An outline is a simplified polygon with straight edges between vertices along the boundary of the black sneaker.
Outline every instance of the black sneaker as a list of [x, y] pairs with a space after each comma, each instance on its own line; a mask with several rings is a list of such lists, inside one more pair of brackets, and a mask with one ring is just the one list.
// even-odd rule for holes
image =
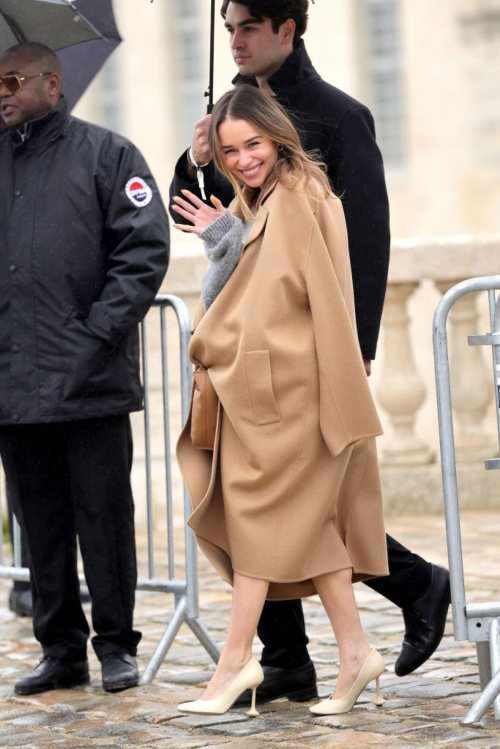
[[90, 683], [88, 659], [74, 662], [51, 656], [45, 656], [32, 672], [16, 683], [14, 688], [15, 694], [22, 695], [35, 694], [51, 690], [67, 688]]

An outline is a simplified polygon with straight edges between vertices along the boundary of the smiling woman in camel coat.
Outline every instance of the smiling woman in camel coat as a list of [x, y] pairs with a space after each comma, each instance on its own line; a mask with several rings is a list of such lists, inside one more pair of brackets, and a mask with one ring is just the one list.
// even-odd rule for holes
[[[223, 578], [232, 583], [233, 572], [270, 581], [268, 600], [292, 599], [316, 594], [313, 577], [352, 566], [354, 581], [388, 574], [381, 493], [374, 437], [382, 431], [369, 388], [357, 338], [347, 236], [341, 200], [323, 194], [314, 181], [291, 190], [279, 183], [260, 207], [236, 269], [205, 315], [200, 299], [189, 354], [191, 362], [204, 364], [220, 399], [215, 451], [196, 450], [190, 439], [190, 414], [177, 444], [178, 461], [191, 497], [193, 512], [189, 520], [202, 550]], [[235, 200], [229, 209], [238, 215]]]

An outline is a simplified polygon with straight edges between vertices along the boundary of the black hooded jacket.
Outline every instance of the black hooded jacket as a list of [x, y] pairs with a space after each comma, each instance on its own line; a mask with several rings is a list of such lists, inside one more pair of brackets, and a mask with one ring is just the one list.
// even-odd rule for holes
[[140, 410], [143, 397], [139, 374], [138, 322], [145, 317], [166, 272], [169, 256], [168, 218], [153, 178], [140, 152], [125, 139], [109, 131], [71, 117], [64, 97], [46, 116], [28, 123], [24, 141], [15, 130], [0, 137], [0, 425], [77, 420]]
[[[389, 210], [382, 158], [375, 140], [375, 129], [372, 115], [366, 107], [340, 90], [322, 80], [314, 68], [302, 39], [279, 70], [269, 78], [268, 83], [280, 103], [286, 108], [299, 132], [305, 150], [318, 150], [327, 167], [329, 177], [334, 190], [342, 199], [348, 232], [360, 347], [364, 358], [374, 360], [387, 282], [390, 244]], [[214, 193], [227, 207], [234, 195], [231, 185], [215, 168], [212, 161], [204, 170], [206, 198]], [[189, 189], [201, 198], [197, 182], [192, 180], [187, 171], [187, 157], [185, 152], [177, 163], [170, 191], [171, 195], [180, 195], [181, 189]], [[233, 83], [250, 83], [256, 85], [256, 80], [237, 76]], [[172, 210], [171, 215], [177, 223], [188, 223]]]

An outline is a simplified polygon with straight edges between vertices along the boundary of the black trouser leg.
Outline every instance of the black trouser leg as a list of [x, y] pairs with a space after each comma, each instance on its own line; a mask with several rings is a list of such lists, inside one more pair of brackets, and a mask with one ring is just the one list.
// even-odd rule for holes
[[41, 644], [45, 654], [80, 661], [85, 655], [89, 629], [80, 603], [77, 564], [76, 540], [64, 443], [57, 425], [24, 425], [0, 428], [0, 448], [15, 513], [28, 539], [34, 611], [33, 624], [35, 636]]
[[411, 604], [420, 597], [430, 584], [431, 576], [431, 564], [418, 555], [410, 551], [391, 536], [387, 535], [387, 541], [389, 568], [390, 575], [367, 581], [366, 585], [394, 603], [400, 608], [404, 608]]
[[[264, 645], [262, 657], [262, 664], [286, 668], [294, 668], [307, 663], [310, 659], [307, 649], [308, 639], [306, 635], [302, 605], [300, 600], [277, 602], [266, 601], [258, 626], [258, 635]], [[409, 605], [421, 595], [429, 583], [431, 565], [419, 556], [411, 552], [390, 536], [387, 537], [390, 576], [371, 580], [365, 583], [401, 608]]]
[[125, 652], [135, 656], [141, 634], [133, 629], [133, 616], [137, 575], [134, 523], [134, 506], [130, 482], [130, 473], [132, 462], [132, 439], [129, 416], [125, 415], [67, 423], [63, 428], [65, 438], [74, 513], [86, 579], [92, 599], [92, 619], [96, 636], [91, 640], [99, 659], [113, 652]]
[[305, 623], [301, 600], [294, 600], [290, 601], [266, 601], [258, 625], [258, 635], [264, 646], [261, 658], [262, 664], [281, 668], [294, 668], [304, 665], [310, 661], [307, 645], [309, 641], [305, 631]]

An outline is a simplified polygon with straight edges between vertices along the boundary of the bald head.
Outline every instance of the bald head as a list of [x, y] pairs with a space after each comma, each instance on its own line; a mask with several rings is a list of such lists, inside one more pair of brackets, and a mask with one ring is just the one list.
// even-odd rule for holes
[[28, 64], [31, 64], [40, 67], [40, 72], [50, 71], [58, 75], [62, 81], [62, 70], [60, 61], [56, 53], [52, 51], [49, 47], [43, 44], [34, 42], [27, 42], [13, 46], [6, 51], [5, 55], [17, 55], [21, 54]]
[[62, 95], [62, 78], [61, 65], [58, 57], [54, 52], [44, 45], [36, 43], [24, 43], [12, 47], [0, 57], [0, 78], [10, 75], [14, 75], [21, 79], [21, 90], [14, 93], [10, 92], [4, 84], [0, 88], [0, 114], [7, 126], [20, 129], [29, 121], [41, 117], [57, 105]]

